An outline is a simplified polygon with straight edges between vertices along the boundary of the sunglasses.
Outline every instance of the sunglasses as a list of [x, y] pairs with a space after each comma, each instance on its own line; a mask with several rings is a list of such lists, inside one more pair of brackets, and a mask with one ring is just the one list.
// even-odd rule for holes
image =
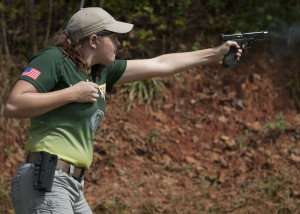
[[108, 35], [116, 33], [111, 31], [105, 30], [101, 31], [95, 35], [99, 36], [103, 36]]

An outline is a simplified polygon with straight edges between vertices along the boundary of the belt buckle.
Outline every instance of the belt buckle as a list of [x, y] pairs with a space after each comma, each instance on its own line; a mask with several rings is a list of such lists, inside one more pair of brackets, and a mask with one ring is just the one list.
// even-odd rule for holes
[[69, 164], [69, 174], [68, 172], [69, 176], [73, 176], [74, 170], [74, 165], [70, 163]]

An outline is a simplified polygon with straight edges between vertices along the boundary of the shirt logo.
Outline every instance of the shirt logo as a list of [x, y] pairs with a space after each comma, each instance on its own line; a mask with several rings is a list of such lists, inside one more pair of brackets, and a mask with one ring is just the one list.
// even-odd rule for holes
[[99, 86], [99, 89], [101, 94], [101, 98], [105, 99], [106, 89], [106, 83], [104, 84]]
[[90, 129], [94, 132], [95, 132], [98, 126], [104, 115], [104, 112], [101, 110], [97, 110], [92, 116], [90, 119], [89, 124]]
[[35, 80], [36, 80], [41, 73], [41, 72], [36, 69], [35, 69], [31, 67], [26, 67], [22, 74], [20, 75], [22, 76], [26, 76], [30, 77]]

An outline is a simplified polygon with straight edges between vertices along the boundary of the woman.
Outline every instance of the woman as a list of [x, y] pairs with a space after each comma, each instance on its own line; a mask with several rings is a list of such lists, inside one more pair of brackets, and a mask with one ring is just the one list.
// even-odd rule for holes
[[12, 202], [16, 213], [33, 213], [37, 211], [50, 210], [56, 213], [92, 213], [83, 195], [83, 180], [86, 170], [91, 166], [93, 151], [93, 141], [95, 132], [105, 112], [105, 93], [112, 88], [114, 84], [123, 84], [154, 77], [174, 74], [196, 66], [221, 60], [232, 46], [238, 49], [236, 55], [238, 61], [242, 52], [237, 43], [229, 41], [218, 47], [191, 52], [167, 54], [150, 59], [134, 60], [115, 60], [116, 52], [119, 46], [118, 33], [128, 33], [134, 25], [117, 21], [109, 14], [101, 8], [83, 8], [72, 16], [57, 45], [43, 50], [30, 60], [27, 66], [12, 90], [6, 105], [5, 116], [21, 118], [27, 117], [31, 118], [31, 126], [29, 130], [29, 140], [25, 147], [26, 155], [25, 161], [19, 167], [12, 181]]

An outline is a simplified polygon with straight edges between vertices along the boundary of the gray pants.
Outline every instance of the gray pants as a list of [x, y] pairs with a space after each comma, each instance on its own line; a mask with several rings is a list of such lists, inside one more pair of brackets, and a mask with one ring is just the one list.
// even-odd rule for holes
[[56, 170], [53, 184], [51, 192], [46, 192], [33, 189], [33, 180], [34, 164], [26, 163], [22, 163], [19, 167], [15, 175], [12, 180], [11, 187], [11, 197], [13, 206], [15, 210], [16, 214], [46, 213], [59, 214], [91, 214], [92, 212], [89, 206], [84, 197], [82, 189], [83, 189], [84, 185], [83, 181], [80, 183], [76, 180], [70, 176], [60, 170]]

